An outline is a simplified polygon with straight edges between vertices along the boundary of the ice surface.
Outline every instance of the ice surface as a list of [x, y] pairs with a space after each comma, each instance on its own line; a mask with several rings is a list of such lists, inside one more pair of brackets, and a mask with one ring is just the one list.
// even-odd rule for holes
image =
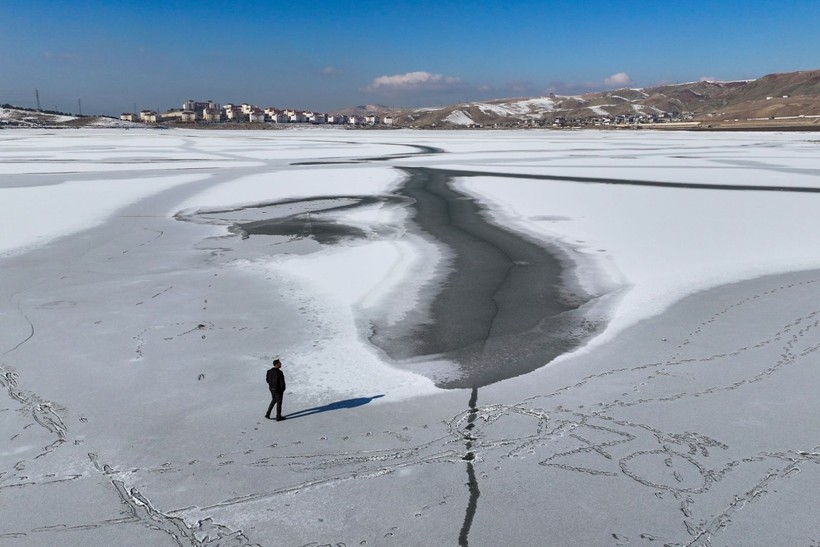
[[[812, 545], [819, 536], [815, 515], [820, 481], [817, 396], [820, 311], [817, 206], [820, 146], [812, 135], [771, 133], [522, 132], [105, 130], [42, 131], [0, 130], [0, 413], [0, 538], [4, 545], [528, 545]], [[414, 225], [414, 207], [396, 193], [410, 167], [448, 172], [459, 191], [483, 204], [486, 219], [562, 254], [565, 284], [596, 296], [582, 309], [593, 317], [608, 316], [609, 328], [595, 340], [579, 332], [576, 346], [588, 345], [530, 373], [474, 389], [438, 390], [435, 376], [459, 374], [459, 364], [432, 354], [400, 367], [370, 343], [374, 325], [395, 325], [405, 319], [436, 320], [429, 307], [454, 252]], [[288, 381], [284, 423], [261, 418], [270, 398], [263, 373], [278, 356]], [[238, 223], [289, 217], [298, 233], [243, 238]], [[316, 227], [338, 227], [345, 236], [322, 244]]]
[[66, 181], [51, 186], [13, 187], [3, 187], [0, 205], [0, 254], [30, 246], [41, 245], [59, 237], [63, 237], [100, 224], [119, 208], [174, 186], [204, 179], [209, 175], [170, 175], [161, 177], [127, 178], [114, 178], [107, 180]]

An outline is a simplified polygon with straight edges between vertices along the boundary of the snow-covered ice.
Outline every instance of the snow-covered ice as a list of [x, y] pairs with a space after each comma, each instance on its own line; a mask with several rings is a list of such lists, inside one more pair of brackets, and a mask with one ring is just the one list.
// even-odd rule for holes
[[[223, 131], [108, 129], [54, 131], [0, 130], [0, 438], [0, 537], [4, 545], [692, 545], [812, 545], [820, 535], [815, 515], [820, 483], [818, 382], [820, 247], [820, 141], [810, 134], [617, 132]], [[461, 200], [478, 204], [483, 221], [556, 254], [564, 268], [562, 297], [587, 319], [568, 330], [570, 351], [532, 372], [465, 389], [442, 389], [440, 380], [464, 373], [456, 351], [393, 361], [378, 341], [398, 325], [417, 325], [420, 333], [445, 316], [437, 305], [464, 241], [445, 245], [418, 217], [423, 209], [401, 189], [418, 169], [448, 174], [453, 192], [445, 219]], [[285, 423], [261, 418], [270, 398], [262, 375], [277, 356], [286, 375]], [[497, 302], [527, 295], [527, 286], [501, 284], [492, 297]], [[513, 362], [533, 346], [523, 344], [493, 358]]]
[[162, 177], [116, 178], [109, 180], [94, 180], [66, 181], [55, 185], [15, 187], [3, 187], [0, 205], [0, 220], [4, 234], [0, 240], [0, 254], [31, 246], [42, 245], [58, 237], [64, 237], [102, 223], [110, 213], [123, 206], [173, 186], [207, 178], [208, 175], [171, 175]]

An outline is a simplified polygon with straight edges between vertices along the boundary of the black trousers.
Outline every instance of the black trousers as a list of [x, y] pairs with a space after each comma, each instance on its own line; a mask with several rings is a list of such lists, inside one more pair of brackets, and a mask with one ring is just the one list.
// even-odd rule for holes
[[282, 416], [282, 401], [284, 392], [278, 392], [270, 389], [272, 399], [266, 413], [267, 418], [271, 416], [271, 412], [273, 409], [274, 405], [276, 405], [276, 417], [278, 418]]

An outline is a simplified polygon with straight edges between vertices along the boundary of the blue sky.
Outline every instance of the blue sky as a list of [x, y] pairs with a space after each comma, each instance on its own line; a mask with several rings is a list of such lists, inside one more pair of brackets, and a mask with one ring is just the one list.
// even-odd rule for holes
[[710, 78], [725, 80], [757, 78], [768, 73], [820, 68], [820, 0], [766, 1], [631, 1], [627, 0], [387, 1], [172, 1], [0, 0], [0, 102], [35, 107], [34, 89], [39, 90], [42, 108], [77, 112], [80, 98], [84, 113], [117, 113], [146, 108], [165, 110], [189, 98], [330, 111], [354, 105], [379, 103], [391, 106], [434, 106], [469, 100], [584, 92], [628, 85], [637, 87]]

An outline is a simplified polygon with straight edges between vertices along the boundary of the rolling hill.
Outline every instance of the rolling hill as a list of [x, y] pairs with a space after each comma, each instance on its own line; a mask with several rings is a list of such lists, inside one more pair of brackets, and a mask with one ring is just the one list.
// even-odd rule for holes
[[64, 113], [23, 108], [3, 103], [0, 107], [0, 129], [7, 127], [42, 128], [65, 128], [88, 127], [135, 127], [140, 125], [105, 116], [76, 116]]
[[800, 120], [804, 124], [820, 125], [820, 70], [766, 75], [756, 80], [727, 82], [703, 81], [636, 89], [628, 88], [590, 93], [577, 96], [561, 96], [552, 94], [544, 97], [507, 99], [456, 104], [440, 108], [429, 108], [397, 111], [393, 112], [396, 125], [419, 127], [462, 127], [481, 126], [503, 127], [606, 124], [625, 123], [682, 122], [720, 125], [754, 121]]

